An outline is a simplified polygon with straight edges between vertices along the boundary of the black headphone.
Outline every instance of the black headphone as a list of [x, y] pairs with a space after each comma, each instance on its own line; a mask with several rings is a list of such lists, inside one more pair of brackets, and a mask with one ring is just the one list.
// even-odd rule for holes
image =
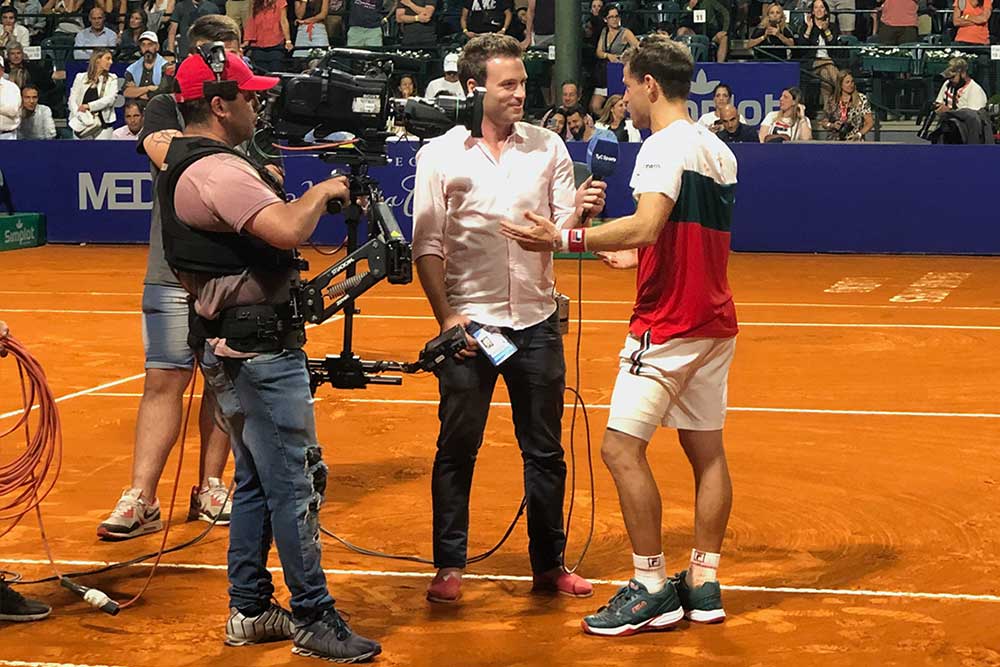
[[234, 80], [223, 80], [222, 76], [227, 60], [225, 45], [221, 41], [203, 43], [197, 47], [197, 54], [204, 60], [215, 76], [215, 81], [203, 82], [203, 94], [205, 99], [209, 100], [213, 97], [220, 97], [228, 102], [236, 99], [239, 93], [238, 82]]

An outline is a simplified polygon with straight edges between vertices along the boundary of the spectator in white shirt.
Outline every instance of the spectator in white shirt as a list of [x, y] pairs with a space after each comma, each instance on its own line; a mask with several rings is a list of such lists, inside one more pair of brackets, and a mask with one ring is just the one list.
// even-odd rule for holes
[[24, 26], [17, 23], [17, 11], [13, 6], [5, 5], [0, 10], [0, 48], [5, 49], [9, 48], [15, 44], [26, 46], [30, 44], [30, 38], [28, 29]]
[[56, 130], [51, 110], [47, 105], [39, 104], [39, 90], [34, 86], [30, 84], [21, 89], [22, 105], [21, 121], [17, 135], [18, 139], [27, 139], [48, 140], [56, 138]]
[[126, 103], [124, 107], [124, 117], [127, 124], [114, 130], [112, 134], [112, 139], [119, 140], [129, 140], [136, 141], [143, 127], [143, 111], [140, 105], [136, 101], [132, 100]]
[[474, 323], [504, 335], [518, 349], [500, 365], [493, 365], [469, 334], [460, 360], [449, 359], [438, 369], [441, 426], [432, 476], [434, 561], [438, 571], [426, 594], [431, 602], [454, 602], [459, 598], [467, 554], [470, 491], [477, 451], [481, 445], [495, 383], [502, 374], [511, 399], [516, 435], [523, 459], [527, 505], [530, 559], [536, 591], [582, 597], [592, 594], [590, 582], [562, 570], [562, 553], [565, 543], [562, 515], [566, 470], [560, 438], [565, 372], [562, 337], [559, 333], [552, 254], [532, 254], [500, 235], [501, 220], [526, 225], [525, 213], [545, 214], [563, 229], [581, 224], [586, 210], [603, 208], [603, 184], [574, 187], [573, 165], [565, 145], [554, 133], [523, 122], [526, 76], [520, 44], [511, 36], [485, 33], [468, 41], [457, 66], [467, 91], [486, 87], [481, 139], [472, 137], [469, 130], [460, 126], [431, 141], [418, 153], [415, 179], [413, 254], [420, 280], [442, 332], [460, 326], [468, 332]]
[[426, 98], [434, 98], [441, 94], [452, 96], [465, 97], [465, 91], [458, 77], [458, 62], [459, 58], [458, 54], [448, 54], [444, 59], [444, 76], [433, 80], [428, 85], [425, 94]]
[[802, 94], [800, 89], [796, 87], [791, 87], [783, 90], [779, 100], [779, 109], [768, 114], [761, 123], [758, 135], [761, 143], [808, 141], [812, 139], [812, 131], [810, 119], [805, 115], [805, 107], [801, 102]]
[[957, 109], [982, 110], [987, 104], [987, 97], [982, 87], [969, 76], [968, 69], [968, 63], [964, 58], [956, 57], [949, 60], [949, 67], [942, 73], [947, 79], [942, 85], [935, 102], [935, 110], [938, 114]]
[[116, 32], [105, 26], [106, 17], [105, 12], [102, 8], [96, 6], [89, 12], [90, 28], [82, 30], [76, 34], [74, 56], [75, 60], [85, 60], [89, 59], [94, 49], [101, 47], [114, 49], [118, 43], [118, 37]]
[[0, 55], [0, 140], [12, 140], [17, 138], [17, 132], [21, 119], [21, 92], [17, 85], [4, 77], [5, 69], [5, 61]]

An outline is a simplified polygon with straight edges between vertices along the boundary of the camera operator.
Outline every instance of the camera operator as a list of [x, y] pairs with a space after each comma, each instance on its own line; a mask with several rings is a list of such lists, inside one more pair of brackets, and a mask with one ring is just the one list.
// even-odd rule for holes
[[439, 571], [427, 591], [428, 601], [450, 603], [459, 599], [467, 555], [469, 500], [473, 472], [497, 378], [502, 375], [510, 396], [515, 432], [523, 457], [531, 568], [534, 575], [534, 590], [583, 597], [592, 595], [591, 583], [561, 569], [565, 540], [562, 515], [566, 470], [560, 438], [565, 386], [565, 364], [554, 291], [553, 256], [529, 253], [500, 235], [501, 220], [522, 219], [526, 211], [544, 214], [563, 228], [578, 226], [585, 211], [599, 212], [603, 208], [604, 184], [584, 183], [578, 191], [574, 186], [573, 166], [564, 143], [552, 132], [523, 122], [526, 76], [521, 47], [512, 37], [492, 34], [475, 37], [464, 47], [459, 64], [460, 79], [470, 92], [485, 86], [482, 138], [474, 138], [466, 128], [456, 128], [429, 143], [418, 153], [414, 194], [414, 257], [421, 283], [442, 331], [475, 323], [509, 339], [518, 350], [496, 367], [468, 336], [469, 348], [438, 368], [440, 430], [432, 476], [434, 562]]
[[947, 79], [942, 85], [935, 102], [935, 112], [939, 114], [956, 109], [968, 109], [976, 111], [983, 109], [987, 104], [987, 97], [983, 89], [968, 73], [968, 62], [963, 58], [957, 57], [949, 60], [949, 66], [941, 75]]
[[716, 127], [710, 128], [724, 143], [759, 143], [759, 138], [757, 132], [743, 123], [737, 109], [732, 105], [725, 105], [715, 110], [719, 117], [715, 123]]
[[[322, 571], [318, 516], [326, 474], [317, 443], [304, 345], [304, 326], [291, 316], [290, 288], [298, 279], [299, 265], [293, 249], [310, 237], [330, 200], [349, 201], [349, 187], [346, 178], [329, 179], [309, 189], [297, 200], [288, 203], [277, 180], [234, 148], [253, 137], [259, 106], [257, 94], [278, 84], [278, 78], [255, 76], [238, 55], [227, 51], [219, 82], [204, 58], [192, 54], [178, 67], [179, 107], [185, 122], [184, 134], [171, 140], [158, 186], [166, 258], [193, 299], [192, 335], [205, 340], [199, 358], [228, 426], [236, 467], [236, 484], [231, 521], [228, 557], [231, 614], [227, 629], [227, 643], [239, 645], [287, 637], [282, 631], [258, 638], [283, 612], [271, 599], [274, 589], [266, 564], [273, 536], [281, 560], [295, 624], [293, 653], [342, 662], [365, 661], [381, 652], [380, 644], [353, 633], [335, 608]], [[231, 632], [233, 625], [243, 626], [239, 635]], [[261, 632], [246, 631], [248, 625]]]

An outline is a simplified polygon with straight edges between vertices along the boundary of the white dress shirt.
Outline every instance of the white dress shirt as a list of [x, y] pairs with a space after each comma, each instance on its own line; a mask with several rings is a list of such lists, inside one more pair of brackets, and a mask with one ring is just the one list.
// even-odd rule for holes
[[468, 130], [459, 126], [429, 143], [418, 153], [414, 193], [413, 259], [432, 254], [445, 260], [445, 285], [448, 302], [454, 310], [478, 323], [521, 330], [542, 322], [555, 311], [553, 255], [526, 251], [500, 234], [501, 219], [524, 225], [534, 224], [523, 217], [527, 210], [552, 220], [561, 228], [575, 223], [575, 187], [572, 162], [562, 139], [548, 130], [519, 121], [503, 147], [498, 161], [481, 139], [474, 139]]
[[139, 134], [133, 134], [127, 125], [125, 125], [115, 129], [112, 133], [112, 139], [117, 140], [137, 140]]
[[[9, 80], [0, 77], [0, 134], [8, 135], [16, 132], [20, 124], [21, 118], [21, 95], [19, 87]], [[3, 137], [10, 139], [16, 138], [16, 133], [15, 135]]]
[[22, 113], [22, 117], [21, 124], [18, 130], [18, 139], [25, 139], [46, 140], [55, 138], [57, 134], [51, 110], [47, 105], [42, 104], [38, 104], [34, 112], [30, 114]]

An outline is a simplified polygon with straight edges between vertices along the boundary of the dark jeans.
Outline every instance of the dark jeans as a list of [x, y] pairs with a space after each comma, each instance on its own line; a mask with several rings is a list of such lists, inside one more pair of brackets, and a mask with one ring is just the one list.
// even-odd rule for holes
[[334, 605], [321, 566], [318, 513], [327, 474], [317, 440], [305, 354], [300, 349], [264, 354], [245, 360], [216, 358], [207, 347], [200, 361], [207, 381], [215, 392], [229, 431], [235, 462], [235, 487], [229, 533], [228, 567], [230, 606], [243, 609], [267, 606], [274, 591], [271, 575], [266, 568], [272, 540], [276, 543], [296, 622], [303, 625]]
[[470, 492], [477, 454], [482, 442], [491, 400], [498, 376], [502, 375], [511, 399], [515, 432], [522, 455], [531, 566], [534, 573], [541, 573], [560, 565], [565, 542], [562, 511], [565, 488], [566, 466], [560, 441], [565, 387], [565, 363], [557, 313], [546, 320], [521, 331], [502, 329], [518, 348], [517, 352], [496, 369], [482, 353], [461, 363], [449, 359], [438, 371], [440, 397], [439, 416], [441, 424], [432, 476], [434, 561], [436, 567], [466, 567]]
[[251, 47], [250, 52], [250, 56], [254, 65], [261, 70], [267, 73], [274, 72], [287, 71], [286, 64], [288, 53], [283, 47], [283, 45], [278, 45], [273, 47]]

